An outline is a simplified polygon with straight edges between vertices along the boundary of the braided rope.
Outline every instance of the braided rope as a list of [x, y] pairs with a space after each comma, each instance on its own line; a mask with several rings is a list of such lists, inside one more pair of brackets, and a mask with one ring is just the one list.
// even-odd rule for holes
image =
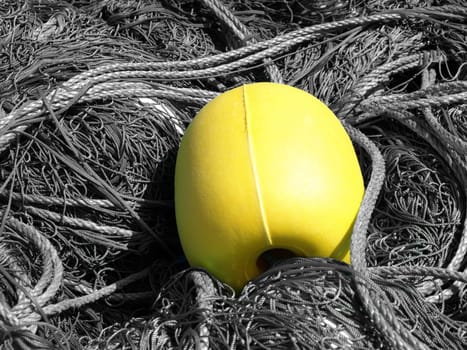
[[18, 318], [11, 310], [11, 309], [6, 303], [0, 302], [0, 330], [2, 330], [5, 326], [6, 325], [13, 326], [17, 326], [21, 324], [19, 319]]
[[[307, 28], [286, 35], [213, 57], [183, 62], [174, 62], [147, 64], [108, 65], [79, 75], [71, 79], [61, 88], [48, 95], [54, 109], [66, 108], [73, 101], [91, 101], [102, 98], [119, 97], [160, 97], [201, 104], [205, 103], [217, 95], [209, 91], [176, 88], [139, 83], [123, 83], [114, 80], [137, 77], [150, 80], [196, 79], [208, 76], [222, 75], [260, 61], [265, 62], [272, 81], [281, 81], [280, 71], [272, 63], [271, 57], [284, 52], [293, 46], [324, 34], [326, 30], [334, 30], [383, 21], [399, 20], [407, 16], [429, 19], [430, 11], [406, 12], [395, 11], [391, 13], [341, 21]], [[374, 269], [367, 267], [365, 258], [366, 234], [370, 218], [384, 178], [384, 160], [374, 144], [361, 133], [347, 124], [347, 129], [352, 138], [367, 150], [373, 160], [373, 173], [356, 223], [352, 245], [352, 262], [357, 272], [357, 289], [370, 316], [380, 330], [389, 336], [390, 341], [396, 348], [403, 349], [413, 347], [425, 349], [426, 345], [411, 335], [397, 320], [392, 311], [371, 288], [366, 279], [372, 273], [401, 274], [417, 274], [417, 269], [389, 268]], [[465, 151], [466, 142], [453, 135], [441, 126], [428, 108], [434, 105], [458, 103], [466, 101], [465, 82], [459, 84], [445, 83], [410, 94], [396, 94], [384, 97], [375, 96], [361, 103], [362, 108], [372, 113], [377, 108], [393, 106], [403, 109], [424, 108], [426, 121], [456, 150]], [[47, 239], [36, 230], [14, 219], [9, 219], [8, 225], [25, 234], [39, 249], [43, 258], [43, 272], [39, 280], [30, 293], [42, 307], [56, 294], [63, 276], [63, 267], [56, 251]], [[366, 94], [380, 82], [386, 80], [388, 75], [406, 70], [427, 62], [426, 56], [414, 55], [377, 69], [355, 88], [355, 95], [341, 111], [345, 117]], [[43, 113], [41, 101], [33, 101], [0, 120], [0, 150], [6, 149], [16, 133], [24, 130], [28, 125], [27, 118], [35, 118]], [[147, 275], [147, 270], [143, 271], [85, 296], [44, 307], [45, 314], [51, 315], [92, 302], [109, 295], [120, 288]], [[25, 320], [40, 320], [40, 313], [32, 313], [26, 319], [22, 316], [34, 309], [24, 293], [12, 310], [0, 302], [0, 316], [12, 324]], [[248, 39], [249, 30], [217, 0], [203, 0], [229, 27], [242, 40]], [[108, 227], [95, 225], [84, 220], [67, 217], [47, 210], [27, 207], [30, 212], [57, 221], [104, 232]], [[202, 275], [193, 274], [192, 278], [197, 289], [197, 299], [201, 308], [210, 309], [209, 296], [214, 294], [212, 282]], [[423, 275], [429, 273], [440, 278], [453, 278], [465, 283], [466, 273], [436, 268], [423, 268]], [[198, 328], [205, 347], [209, 347], [209, 330], [207, 324]], [[100, 204], [109, 206], [109, 201], [92, 202], [83, 199], [70, 202], [79, 205]], [[449, 266], [459, 266], [461, 253], [459, 249]], [[459, 11], [458, 7], [446, 5], [445, 10]], [[219, 67], [197, 68], [211, 65], [216, 61]], [[244, 57], [233, 63], [224, 63], [239, 57]], [[398, 118], [407, 117], [406, 113], [401, 113]], [[181, 70], [163, 71], [167, 68]]]
[[[429, 107], [423, 110], [425, 118], [430, 126], [436, 131], [438, 136], [445, 141], [460, 154], [467, 154], [467, 142], [463, 140], [459, 137], [451, 133], [443, 127], [435, 117], [431, 110]], [[467, 100], [467, 97], [464, 99]]]
[[[80, 97], [80, 101], [87, 102], [103, 99], [109, 99], [114, 97], [125, 98], [139, 98], [143, 97], [156, 98], [167, 98], [202, 105], [206, 103], [217, 94], [211, 93], [210, 98], [204, 97], [208, 94], [201, 92], [201, 97], [187, 95], [186, 90], [178, 91], [157, 90], [152, 88], [148, 84], [125, 82], [113, 82], [111, 83], [104, 83], [93, 86]], [[13, 131], [7, 132], [2, 135], [1, 130], [2, 127], [8, 129], [8, 123], [18, 119], [24, 120], [36, 118], [45, 112], [42, 110], [43, 102], [39, 100], [28, 103], [24, 108], [21, 108], [8, 115], [12, 118], [7, 120], [8, 116], [0, 121], [0, 152], [8, 148], [10, 142], [15, 138], [15, 134], [23, 131], [28, 127], [28, 123], [24, 121], [21, 125], [13, 126]], [[56, 110], [67, 107], [76, 97], [80, 92], [76, 90], [64, 89], [59, 89], [54, 92], [53, 100], [49, 101], [50, 105]], [[147, 75], [147, 71], [143, 74]]]
[[[430, 140], [433, 145], [437, 144], [432, 135], [421, 129], [408, 112], [400, 112], [412, 108], [422, 108], [424, 116], [428, 123], [442, 140], [462, 154], [465, 154], [467, 143], [459, 137], [452, 134], [442, 127], [430, 110], [431, 105], [450, 104], [455, 102], [462, 103], [467, 102], [467, 97], [464, 92], [467, 82], [459, 81], [444, 83], [435, 85], [433, 77], [431, 83], [427, 83], [425, 75], [430, 71], [425, 69], [422, 84], [422, 89], [412, 93], [381, 96], [376, 95], [365, 100], [366, 94], [380, 83], [388, 80], [391, 75], [420, 66], [426, 66], [435, 61], [443, 61], [447, 58], [441, 56], [436, 52], [427, 52], [403, 58], [379, 67], [362, 79], [360, 83], [355, 86], [351, 97], [338, 113], [342, 119], [349, 119], [354, 124], [358, 124], [375, 115], [385, 114], [398, 120], [419, 134], [425, 139]], [[454, 256], [445, 269], [452, 270], [459, 269], [467, 253], [467, 217], [464, 224], [461, 240], [458, 245]], [[417, 288], [422, 294], [429, 295], [439, 288], [442, 284], [441, 280], [423, 282]], [[426, 298], [430, 302], [445, 300], [455, 294], [451, 287], [436, 295]], [[349, 113], [360, 103], [361, 108], [366, 112], [351, 118]], [[459, 160], [453, 164], [458, 170], [463, 168], [463, 161]], [[458, 174], [465, 174], [465, 170], [454, 172]], [[454, 94], [449, 97], [449, 93]], [[458, 281], [455, 286], [459, 285]]]
[[[240, 40], [244, 45], [249, 45], [257, 43], [257, 41], [251, 32], [229, 9], [218, 0], [200, 0], [207, 6], [215, 13], [217, 17], [221, 19], [229, 28]], [[267, 74], [272, 82], [283, 83], [283, 78], [281, 73], [277, 66], [273, 62], [270, 57], [268, 57], [263, 59], [266, 69]]]
[[369, 270], [376, 274], [388, 276], [400, 275], [417, 276], [425, 276], [430, 275], [442, 279], [446, 279], [457, 280], [467, 284], [467, 271], [455, 271], [444, 268], [433, 267], [427, 266], [399, 266], [395, 267], [391, 266], [379, 266], [377, 267], [370, 267]]
[[[247, 52], [252, 54], [242, 58], [244, 49], [233, 50], [227, 53], [203, 59], [179, 62], [132, 63], [108, 65], [94, 69], [78, 75], [63, 84], [63, 87], [51, 92], [48, 96], [52, 108], [64, 108], [73, 100], [90, 101], [102, 98], [121, 97], [152, 97], [171, 98], [188, 102], [203, 104], [208, 101], [205, 94], [201, 92], [202, 97], [187, 95], [185, 90], [178, 92], [173, 87], [171, 92], [164, 90], [159, 91], [141, 83], [125, 83], [124, 88], [122, 82], [114, 83], [114, 85], [99, 85], [105, 81], [127, 78], [140, 78], [156, 80], [196, 79], [224, 75], [241, 68], [250, 66], [259, 61], [282, 54], [297, 45], [316, 38], [319, 34], [323, 35], [338, 30], [376, 23], [399, 20], [405, 17], [398, 12], [373, 15], [360, 18], [353, 18], [330, 23], [325, 23], [305, 28], [265, 41], [245, 47]], [[43, 102], [39, 100], [30, 102], [0, 119], [0, 151], [5, 150], [15, 137], [15, 132], [23, 131], [28, 125], [14, 125], [17, 119], [30, 118], [36, 117], [42, 113]], [[171, 71], [170, 68], [189, 68], [201, 66], [210, 64], [209, 68], [187, 70]], [[405, 15], [417, 17], [421, 15], [418, 12], [410, 11]], [[237, 59], [233, 62], [225, 63], [227, 59]], [[16, 127], [14, 131], [9, 130]]]
[[[302, 28], [274, 38], [251, 45], [245, 46], [235, 50], [207, 57], [184, 61], [141, 63], [121, 63], [104, 65], [87, 71], [73, 77], [66, 82], [63, 86], [70, 87], [77, 87], [86, 82], [89, 78], [98, 76], [105, 73], [109, 73], [124, 70], [135, 70], [146, 69], [156, 71], [167, 71], [173, 69], [180, 69], [197, 67], [200, 68], [209, 66], [210, 67], [227, 62], [231, 60], [236, 60], [242, 57], [280, 44], [284, 42], [293, 41], [302, 38], [304, 42], [316, 37], [332, 32], [364, 25], [379, 24], [390, 21], [396, 21], [408, 18], [421, 18], [427, 20], [431, 20], [426, 14], [426, 9], [420, 8], [418, 9], [406, 9], [402, 11], [395, 9], [382, 14], [377, 14], [363, 17], [346, 19], [329, 23], [329, 22]], [[448, 16], [450, 12], [459, 11], [451, 6], [441, 6], [437, 7], [433, 7], [432, 15], [444, 16]]]
[[[391, 106], [395, 108], [412, 109], [422, 109], [427, 107], [449, 105], [463, 103], [467, 100], [467, 92], [461, 92], [449, 95], [441, 96], [431, 96], [424, 98], [415, 98], [411, 101], [405, 101], [405, 99], [409, 98], [412, 93], [391, 95], [387, 96], [375, 97], [362, 102], [363, 108], [368, 109], [375, 109], [376, 107]], [[442, 84], [438, 84], [440, 94], [443, 90], [448, 94], [451, 92], [445, 91], [443, 88]], [[464, 90], [467, 86], [467, 81], [464, 84]], [[457, 85], [457, 82], [453, 82], [452, 85]], [[450, 82], [445, 84], [451, 84]]]
[[[367, 113], [365, 117], [357, 118], [354, 123], [361, 122], [370, 115], [385, 114], [394, 118], [405, 124], [426, 139], [432, 139], [431, 135], [423, 131], [417, 125], [409, 112], [402, 112], [412, 108], [422, 109], [425, 119], [439, 138], [462, 154], [466, 152], [467, 143], [457, 136], [444, 129], [431, 112], [430, 107], [444, 104], [467, 103], [467, 95], [464, 91], [467, 86], [467, 81], [456, 81], [438, 84], [433, 84], [434, 80], [430, 83], [426, 82], [426, 75], [429, 71], [425, 70], [421, 89], [412, 93], [381, 96], [374, 96], [361, 102], [360, 107]], [[363, 99], [366, 92], [373, 87], [378, 80], [388, 79], [390, 75], [395, 74], [387, 67], [381, 67], [371, 73], [369, 78], [365, 78], [360, 87], [355, 87], [356, 91], [363, 91], [363, 93], [354, 93], [360, 97], [352, 101], [341, 110], [343, 116], [356, 106], [356, 102]], [[464, 223], [461, 240], [458, 245], [454, 256], [445, 269], [452, 270], [459, 269], [467, 253], [467, 218]], [[393, 68], [397, 67], [402, 69], [432, 62], [433, 54], [425, 54], [414, 57], [406, 58], [392, 64]], [[442, 280], [424, 282], [418, 286], [419, 291], [425, 295], [432, 293], [442, 285]], [[435, 296], [429, 297], [429, 301], [445, 300], [454, 294], [450, 288]], [[462, 160], [456, 164], [458, 169], [462, 169]], [[378, 79], [378, 73], [383, 75]], [[460, 171], [462, 175], [466, 171]]]
[[246, 43], [250, 40], [252, 36], [250, 31], [223, 3], [217, 0], [201, 0], [201, 2], [211, 10], [223, 23], [227, 25], [230, 30], [242, 41]]
[[[32, 283], [31, 279], [23, 269], [20, 262], [16, 257], [12, 256], [10, 252], [2, 249], [0, 253], [2, 256], [2, 261], [0, 265], [0, 269], [2, 270], [2, 274], [6, 275], [9, 272], [4, 271], [4, 267], [8, 266], [10, 271], [15, 271], [14, 276], [10, 276], [17, 284], [23, 287], [16, 290], [17, 297], [18, 299], [16, 304], [20, 304], [27, 303], [27, 297], [24, 291], [30, 292]], [[6, 323], [12, 326], [16, 326], [20, 324], [17, 316], [12, 311], [10, 306], [5, 303], [0, 302], [0, 318], [3, 318]], [[47, 267], [40, 279], [47, 280], [49, 275]], [[39, 280], [36, 285], [36, 289], [44, 288], [41, 286], [37, 286], [39, 284], [43, 285], [44, 281]], [[44, 265], [48, 266], [48, 262], [44, 262]]]
[[[106, 65], [80, 74], [67, 81], [62, 87], [50, 93], [48, 97], [53, 108], [64, 108], [69, 104], [56, 102], [62, 99], [72, 102], [97, 100], [101, 98], [122, 97], [154, 97], [171, 98], [196, 103], [206, 103], [208, 99], [195, 96], [189, 96], [183, 91], [178, 92], [159, 91], [142, 84], [128, 85], [119, 89], [123, 83], [113, 86], [102, 85], [98, 87], [93, 85], [109, 80], [121, 79], [126, 77], [162, 80], [184, 79], [185, 80], [216, 76], [230, 73], [234, 70], [242, 68], [284, 53], [292, 47], [337, 30], [341, 30], [369, 24], [400, 20], [407, 17], [429, 19], [424, 11], [408, 10], [404, 13], [395, 10], [387, 13], [358, 18], [352, 18], [334, 22], [315, 25], [288, 33], [284, 35], [211, 57], [179, 62], [130, 63]], [[17, 119], [32, 118], [41, 114], [43, 105], [42, 101], [32, 101], [10, 113], [0, 120], [0, 151], [5, 150], [15, 137], [15, 132], [23, 131], [28, 125], [14, 125]], [[206, 65], [210, 68], [185, 70], [187, 68], [202, 67]], [[281, 79], [273, 74], [272, 79]], [[171, 71], [174, 67], [180, 71]], [[104, 87], [112, 88], [106, 91]], [[227, 63], [230, 59], [235, 61]], [[443, 6], [436, 9], [442, 10]], [[233, 25], [238, 25], [233, 21]]]
[[[445, 57], [441, 56], [437, 51], [427, 51], [404, 57], [391, 61], [376, 68], [371, 72], [366, 75], [354, 86], [350, 95], [341, 108], [337, 110], [336, 114], [342, 119], [350, 118], [350, 112], [361, 102], [366, 98], [369, 92], [380, 84], [389, 80], [390, 76], [424, 65], [428, 65], [432, 62], [441, 62], [445, 60]], [[355, 116], [356, 120], [352, 122], [356, 124], [362, 121], [361, 116]]]
[[[21, 193], [11, 192], [8, 190], [4, 190], [0, 193], [0, 197], [5, 199], [10, 198], [14, 201], [30, 204], [39, 204], [45, 206], [59, 206], [82, 207], [101, 208], [105, 209], [110, 208], [115, 208], [115, 203], [109, 200], [103, 199], [93, 199], [84, 197], [78, 198], [63, 198], [40, 195], [32, 195]], [[138, 208], [139, 206], [164, 207], [172, 208], [172, 201], [160, 200], [151, 200], [135, 198], [128, 202], [132, 207]]]
[[[16, 257], [7, 249], [1, 249], [0, 254], [2, 258], [1, 266], [3, 275], [8, 275], [7, 278], [12, 280], [19, 287], [16, 289], [17, 299], [15, 310], [16, 312], [19, 305], [29, 305], [29, 301], [31, 297], [34, 298], [42, 292], [50, 281], [52, 277], [52, 261], [49, 254], [42, 255], [43, 261], [43, 272], [33, 289], [32, 286], [33, 282], [27, 272], [25, 271], [20, 258]], [[10, 275], [8, 271], [2, 269], [6, 266], [8, 266], [10, 271], [14, 271], [14, 275]], [[4, 248], [2, 245], [0, 248]]]
[[372, 173], [355, 222], [351, 242], [351, 263], [357, 273], [355, 278], [357, 291], [362, 299], [362, 303], [375, 325], [388, 339], [394, 348], [399, 349], [408, 349], [412, 346], [418, 349], [427, 349], [426, 345], [416, 338], [408, 331], [404, 327], [396, 317], [391, 307], [382, 303], [381, 294], [375, 294], [369, 287], [367, 281], [371, 279], [366, 260], [366, 248], [367, 244], [366, 235], [373, 210], [375, 208], [377, 200], [385, 178], [385, 163], [382, 155], [374, 143], [367, 138], [363, 133], [349, 125], [345, 124], [346, 129], [351, 138], [356, 142], [371, 156], [372, 162]]
[[[450, 145], [460, 153], [458, 154], [467, 154], [467, 142], [464, 141], [459, 137], [448, 132], [436, 119], [432, 112], [430, 107], [423, 108], [423, 113], [427, 122], [431, 126], [438, 138]], [[448, 270], [456, 270], [460, 268], [467, 254], [467, 217], [464, 222], [464, 227], [460, 242], [459, 242], [457, 251], [447, 267], [445, 268]], [[428, 89], [433, 86], [436, 93], [436, 85], [435, 87], [436, 76], [435, 72], [431, 70], [424, 70], [422, 77], [422, 89]], [[462, 85], [467, 86], [467, 82], [462, 82], [466, 84], [456, 84], [455, 87], [462, 86]], [[455, 173], [467, 175], [464, 171], [459, 171]], [[467, 188], [464, 186], [466, 195], [467, 197]], [[456, 167], [459, 169], [463, 167]]]
[[[240, 67], [250, 65], [259, 60], [281, 53], [286, 49], [315, 37], [315, 34], [343, 28], [369, 24], [389, 20], [397, 20], [402, 18], [400, 14], [380, 14], [367, 17], [350, 19], [332, 23], [326, 23], [306, 28], [247, 47], [247, 54], [260, 50], [265, 51], [248, 58], [238, 65], [238, 61], [224, 65], [223, 69], [214, 66], [224, 62], [228, 59], [237, 59], [243, 56], [242, 49], [234, 50], [224, 54], [202, 59], [180, 62], [134, 63], [106, 65], [80, 74], [63, 84], [63, 88], [50, 94], [59, 100], [64, 97], [70, 98], [71, 94], [76, 95], [78, 89], [110, 79], [119, 79], [127, 77], [146, 77], [154, 79], [194, 79], [202, 77], [224, 74]], [[19, 109], [5, 116], [0, 122], [0, 131], [4, 128], [14, 119], [41, 108], [42, 102], [36, 101], [27, 104]], [[209, 65], [210, 68], [192, 71], [188, 70], [174, 71], [169, 71], [170, 68], [196, 67]], [[0, 145], [5, 143], [0, 138]], [[255, 49], [250, 52], [250, 47]], [[139, 75], [136, 71], [141, 70]]]
[[192, 271], [189, 276], [193, 282], [195, 286], [197, 293], [196, 298], [198, 305], [199, 311], [200, 309], [204, 320], [198, 324], [198, 330], [200, 337], [200, 350], [209, 349], [209, 315], [212, 314], [212, 307], [211, 298], [216, 295], [216, 291], [213, 283], [211, 278], [205, 273], [198, 271]]
[[[43, 312], [47, 315], [54, 315], [72, 308], [78, 308], [84, 305], [90, 304], [110, 295], [116, 291], [121, 289], [130, 284], [147, 277], [151, 270], [151, 267], [147, 267], [141, 271], [130, 275], [118, 281], [108, 285], [90, 294], [84, 296], [66, 300], [64, 300], [55, 304], [48, 305], [43, 308]], [[30, 321], [34, 321], [39, 318], [39, 314], [32, 314], [24, 320]]]
[[25, 206], [25, 211], [38, 216], [55, 222], [73, 227], [97, 232], [102, 233], [110, 237], [123, 238], [130, 240], [141, 234], [133, 230], [125, 229], [114, 226], [99, 225], [91, 221], [83, 219], [70, 217], [65, 215], [48, 210], [30, 206]]
[[[397, 120], [406, 126], [428, 142], [436, 149], [440, 151], [445, 149], [445, 144], [441, 144], [442, 140], [436, 139], [432, 134], [428, 132], [413, 118], [409, 112], [401, 110], [385, 109], [380, 108], [377, 113], [386, 115]], [[467, 218], [465, 218], [463, 224], [463, 230], [461, 240], [458, 244], [454, 256], [446, 268], [446, 272], [459, 269], [465, 257], [467, 249]], [[459, 181], [463, 184], [464, 190], [467, 196], [467, 166], [457, 153], [453, 152], [453, 150], [448, 148], [445, 157], [451, 167], [456, 170], [453, 172], [460, 175]], [[454, 282], [454, 286], [444, 290], [439, 293], [425, 298], [429, 302], [439, 302], [448, 299], [454, 295], [454, 289], [458, 287], [461, 282]], [[439, 289], [443, 282], [439, 279], [437, 280], [424, 282], [416, 288], [424, 295], [428, 295]]]
[[[44, 260], [43, 273], [36, 286], [32, 291], [31, 295], [34, 299], [35, 303], [41, 306], [45, 305], [57, 292], [61, 286], [63, 278], [63, 267], [62, 262], [56, 250], [47, 238], [44, 237], [38, 230], [31, 226], [25, 224], [15, 218], [9, 217], [6, 224], [13, 229], [18, 231], [30, 240], [39, 250]], [[12, 311], [21, 316], [25, 314], [27, 310], [34, 308], [30, 301], [24, 302], [19, 301], [18, 304], [13, 307]]]

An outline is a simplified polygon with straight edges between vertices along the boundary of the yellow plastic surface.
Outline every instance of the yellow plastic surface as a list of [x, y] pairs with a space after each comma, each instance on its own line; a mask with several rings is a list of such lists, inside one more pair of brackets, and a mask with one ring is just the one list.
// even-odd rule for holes
[[351, 231], [364, 191], [363, 181], [358, 161], [351, 141], [340, 122], [328, 107], [307, 92], [285, 85], [272, 83], [253, 83], [236, 88], [220, 95], [203, 107], [188, 128], [182, 140], [177, 158], [175, 176], [175, 204], [177, 225], [182, 246], [190, 265], [204, 268], [215, 276], [238, 290], [262, 272], [257, 263], [258, 257], [264, 252], [273, 248], [287, 249], [299, 256], [332, 257], [349, 263], [349, 247]]

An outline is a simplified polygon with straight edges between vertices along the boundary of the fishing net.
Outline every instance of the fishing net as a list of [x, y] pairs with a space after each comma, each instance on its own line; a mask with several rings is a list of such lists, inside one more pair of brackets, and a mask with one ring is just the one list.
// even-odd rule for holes
[[[467, 8], [464, 1], [234, 0], [124, 0], [74, 1], [4, 0], [0, 5], [0, 157], [0, 348], [5, 349], [305, 349], [465, 349], [467, 345], [466, 200], [467, 176]], [[238, 293], [202, 270], [188, 267], [179, 244], [173, 210], [173, 181], [175, 156], [184, 130], [199, 109], [219, 93], [255, 80], [281, 82], [309, 91], [327, 104], [341, 120], [354, 143], [364, 175], [366, 191], [352, 234], [351, 265], [324, 258], [293, 258], [276, 262]]]

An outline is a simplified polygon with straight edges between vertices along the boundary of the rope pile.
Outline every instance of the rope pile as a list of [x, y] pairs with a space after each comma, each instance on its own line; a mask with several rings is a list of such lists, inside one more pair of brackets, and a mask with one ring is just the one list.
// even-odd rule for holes
[[[467, 8], [463, 1], [388, 1], [158, 0], [69, 0], [5, 0], [0, 5], [0, 211], [0, 347], [7, 349], [222, 349], [226, 348], [321, 349], [463, 349], [467, 347], [467, 273], [466, 269], [467, 127]], [[277, 263], [238, 294], [205, 272], [187, 267], [178, 240], [173, 211], [173, 181], [174, 161], [181, 135], [198, 110], [222, 91], [253, 81], [278, 81], [304, 89], [321, 99], [338, 115], [356, 146], [367, 189], [352, 233], [351, 266], [321, 258], [295, 258]]]

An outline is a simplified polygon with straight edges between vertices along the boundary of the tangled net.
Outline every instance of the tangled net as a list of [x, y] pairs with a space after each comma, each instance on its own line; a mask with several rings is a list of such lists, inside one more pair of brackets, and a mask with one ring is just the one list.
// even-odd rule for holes
[[[160, 0], [74, 0], [4, 0], [0, 5], [0, 195], [1, 199], [0, 248], [0, 349], [222, 349], [226, 348], [321, 349], [463, 349], [467, 347], [466, 227], [467, 151], [467, 8], [463, 1], [386, 1]], [[182, 133], [199, 108], [223, 91], [245, 83], [265, 80], [281, 82], [304, 89], [321, 99], [338, 115], [354, 142], [365, 178], [366, 193], [352, 233], [351, 266], [328, 259], [298, 258], [277, 262], [238, 294], [203, 271], [188, 267], [179, 244], [173, 214], [173, 176], [175, 155]]]

